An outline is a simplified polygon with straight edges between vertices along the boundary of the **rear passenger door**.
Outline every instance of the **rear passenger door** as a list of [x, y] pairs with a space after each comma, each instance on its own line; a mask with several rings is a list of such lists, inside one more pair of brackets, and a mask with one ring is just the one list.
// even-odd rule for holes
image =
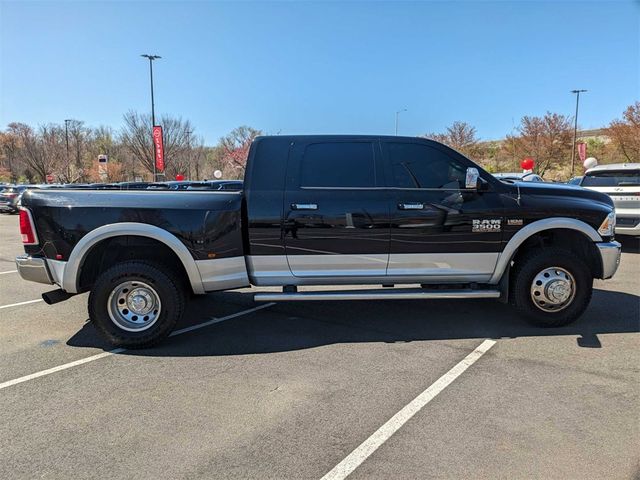
[[435, 142], [424, 140], [388, 140], [383, 143], [387, 172], [393, 196], [390, 202], [391, 220], [391, 240], [388, 276], [415, 276], [425, 280], [452, 281], [487, 281], [494, 270], [501, 247], [503, 206], [498, 193], [493, 189], [491, 179], [485, 180], [485, 189], [481, 191], [465, 188], [466, 169], [475, 165], [460, 154]]
[[286, 189], [284, 201], [284, 240], [287, 259], [292, 274], [301, 277], [334, 277], [385, 276], [389, 252], [389, 216], [388, 195], [384, 188], [383, 169], [381, 162], [380, 145], [377, 139], [350, 139], [326, 140], [311, 139], [295, 141], [292, 145], [288, 162]]

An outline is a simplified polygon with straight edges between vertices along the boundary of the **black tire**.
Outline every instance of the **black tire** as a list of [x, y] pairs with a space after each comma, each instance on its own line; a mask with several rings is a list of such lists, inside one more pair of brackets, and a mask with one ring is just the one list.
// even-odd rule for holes
[[[182, 316], [185, 308], [185, 293], [181, 282], [165, 267], [139, 261], [130, 261], [117, 264], [100, 275], [96, 281], [89, 296], [88, 307], [90, 320], [101, 335], [112, 345], [129, 349], [146, 348], [156, 344], [168, 336]], [[159, 300], [158, 313], [151, 326], [142, 326], [140, 331], [130, 331], [120, 326], [112, 318], [110, 314], [111, 295], [124, 285], [130, 282], [136, 282], [151, 287]]]
[[[593, 278], [590, 269], [583, 260], [577, 257], [567, 250], [551, 247], [532, 251], [518, 261], [512, 274], [512, 298], [516, 308], [522, 314], [532, 323], [538, 326], [549, 327], [560, 327], [571, 323], [581, 316], [588, 306], [592, 296]], [[573, 284], [573, 298], [559, 305], [547, 304], [549, 308], [561, 308], [556, 311], [545, 311], [543, 306], [539, 307], [532, 297], [536, 294], [532, 290], [532, 286], [538, 275], [546, 269], [553, 267], [558, 267], [569, 273]], [[535, 298], [541, 303], [540, 298]]]

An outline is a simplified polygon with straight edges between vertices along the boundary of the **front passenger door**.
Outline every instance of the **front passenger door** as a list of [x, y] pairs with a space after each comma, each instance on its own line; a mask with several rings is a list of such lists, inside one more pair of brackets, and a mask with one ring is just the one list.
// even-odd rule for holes
[[425, 140], [389, 140], [384, 143], [387, 173], [393, 195], [390, 205], [391, 227], [390, 257], [387, 272], [389, 276], [416, 277], [416, 281], [456, 281], [483, 282], [489, 279], [495, 267], [501, 246], [503, 208], [498, 193], [493, 191], [489, 183], [487, 190], [467, 189], [465, 185], [466, 169], [477, 166], [458, 153], [436, 142]]

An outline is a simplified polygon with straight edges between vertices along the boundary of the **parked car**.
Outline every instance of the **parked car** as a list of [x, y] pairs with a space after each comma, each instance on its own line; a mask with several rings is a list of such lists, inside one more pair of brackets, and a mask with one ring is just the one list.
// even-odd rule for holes
[[580, 184], [582, 180], [583, 176], [576, 176], [574, 177], [573, 177], [569, 180], [566, 183], [570, 185], [580, 185]]
[[615, 206], [616, 216], [616, 223], [615, 230], [616, 234], [640, 236], [640, 163], [624, 163], [616, 164], [600, 165], [586, 171], [580, 185], [585, 188], [604, 193], [611, 197]]
[[243, 182], [240, 180], [206, 180], [204, 181], [171, 181], [153, 184], [147, 188], [150, 189], [158, 189], [167, 188], [171, 190], [242, 190]]
[[[148, 347], [168, 336], [182, 315], [189, 295], [251, 286], [281, 286], [283, 291], [264, 291], [254, 294], [255, 301], [493, 298], [513, 303], [519, 312], [538, 325], [564, 326], [580, 316], [591, 301], [593, 278], [607, 279], [615, 274], [620, 258], [620, 244], [614, 241], [614, 211], [612, 199], [603, 193], [550, 183], [499, 181], [473, 162], [445, 145], [424, 138], [364, 136], [277, 136], [256, 138], [249, 151], [243, 191], [196, 191], [179, 196], [160, 191], [28, 191], [24, 197], [20, 223], [25, 252], [15, 260], [21, 276], [26, 280], [58, 285], [60, 289], [42, 295], [48, 304], [88, 291], [89, 317], [99, 332], [112, 344], [128, 348]], [[309, 285], [335, 285], [335, 290], [297, 291]], [[374, 285], [378, 288], [349, 290], [342, 285]], [[417, 284], [422, 288], [380, 288], [379, 286]]]
[[191, 185], [186, 190], [224, 190], [239, 191], [243, 189], [243, 182], [239, 180], [218, 180], [214, 181], [206, 181]]
[[147, 189], [149, 186], [154, 184], [154, 182], [118, 182], [112, 183], [107, 185], [105, 189], [133, 190], [138, 190]]
[[531, 173], [522, 173], [515, 172], [511, 173], [495, 173], [494, 176], [500, 180], [507, 181], [514, 181], [537, 182], [544, 182], [543, 178], [537, 174]]
[[3, 188], [0, 192], [0, 212], [9, 213], [13, 214], [18, 213], [22, 193], [28, 188], [37, 188], [37, 186], [31, 185], [18, 185], [16, 186], [10, 186]]

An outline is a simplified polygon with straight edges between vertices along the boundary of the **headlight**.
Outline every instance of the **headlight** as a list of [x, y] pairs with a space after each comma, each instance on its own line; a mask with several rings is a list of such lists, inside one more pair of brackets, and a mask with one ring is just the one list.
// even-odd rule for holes
[[610, 236], [614, 235], [615, 226], [616, 222], [615, 210], [609, 213], [605, 219], [602, 223], [597, 232], [602, 236]]

